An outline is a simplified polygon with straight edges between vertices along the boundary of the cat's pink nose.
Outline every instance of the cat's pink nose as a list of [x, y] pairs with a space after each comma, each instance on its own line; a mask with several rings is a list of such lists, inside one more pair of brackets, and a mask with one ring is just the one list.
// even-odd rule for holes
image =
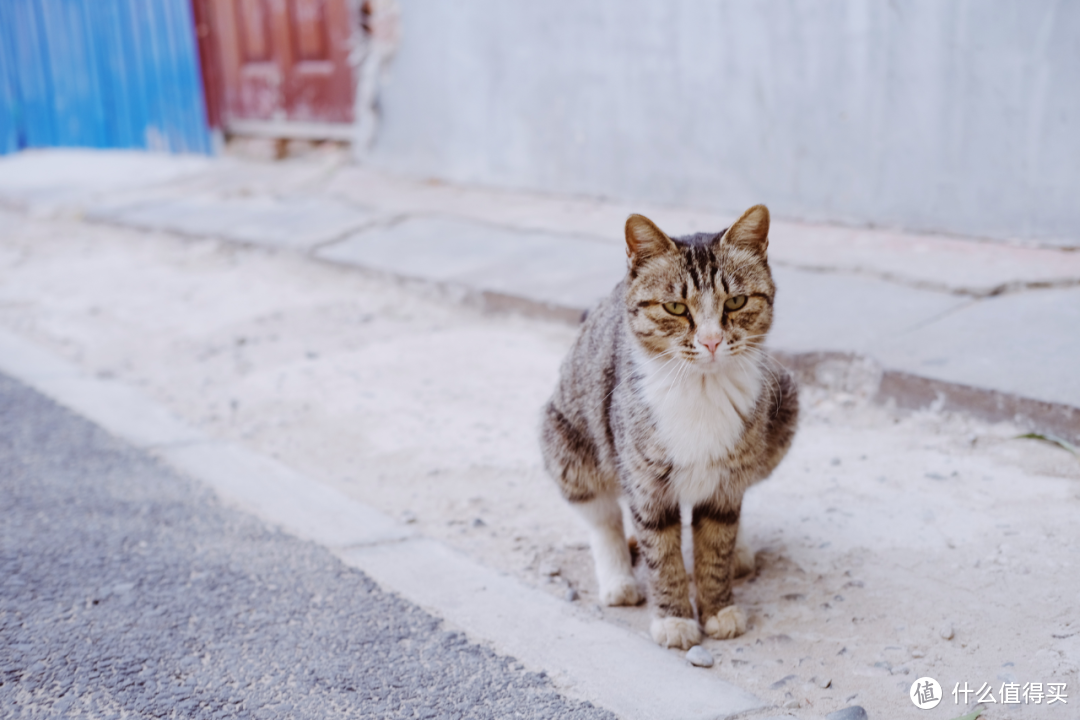
[[711, 354], [715, 355], [717, 349], [723, 340], [723, 337], [719, 335], [708, 335], [704, 336], [698, 336], [697, 341], [707, 348]]

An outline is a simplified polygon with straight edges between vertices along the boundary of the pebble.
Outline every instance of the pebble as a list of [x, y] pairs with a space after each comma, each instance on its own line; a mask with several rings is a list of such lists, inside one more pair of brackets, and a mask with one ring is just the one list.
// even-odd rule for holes
[[825, 716], [826, 720], [867, 720], [867, 714], [864, 708], [856, 705], [847, 707], [830, 713]]
[[955, 634], [953, 626], [951, 624], [947, 623], [940, 628], [939, 632], [941, 639], [949, 640], [953, 639]]
[[770, 685], [770, 689], [778, 689], [782, 687], [791, 681], [796, 679], [796, 675], [790, 674], [776, 681]]
[[712, 667], [714, 663], [714, 657], [710, 652], [700, 645], [696, 645], [689, 650], [686, 654], [686, 659], [693, 665], [700, 667]]
[[571, 587], [566, 590], [565, 597], [568, 602], [572, 602], [578, 599], [579, 597], [578, 591], [575, 588]]
[[401, 521], [406, 524], [413, 524], [417, 522], [417, 516], [411, 511], [405, 510], [401, 515]]
[[796, 709], [800, 707], [800, 702], [796, 699], [793, 698], [786, 701], [782, 706], [786, 709]]
[[487, 526], [485, 522], [482, 518], [476, 517], [472, 522], [472, 527], [482, 527]]

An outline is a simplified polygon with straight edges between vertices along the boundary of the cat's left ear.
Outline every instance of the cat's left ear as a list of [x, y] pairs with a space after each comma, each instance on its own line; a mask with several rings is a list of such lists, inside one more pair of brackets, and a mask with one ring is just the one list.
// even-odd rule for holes
[[770, 224], [770, 216], [767, 207], [759, 204], [748, 209], [727, 231], [720, 242], [736, 247], [744, 248], [765, 255], [768, 245], [768, 235]]

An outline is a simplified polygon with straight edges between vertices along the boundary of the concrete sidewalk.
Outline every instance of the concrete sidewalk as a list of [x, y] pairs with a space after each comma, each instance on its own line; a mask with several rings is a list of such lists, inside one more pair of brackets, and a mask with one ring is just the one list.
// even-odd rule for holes
[[[304, 253], [323, 260], [451, 288], [465, 301], [573, 321], [623, 275], [622, 225], [629, 212], [645, 213], [671, 234], [723, 229], [733, 218], [702, 211], [463, 187], [387, 176], [343, 163], [342, 156], [330, 154], [274, 163], [83, 151], [35, 151], [0, 159], [0, 204], [34, 215], [80, 215], [92, 221], [221, 239]], [[777, 320], [769, 342], [778, 354], [807, 380], [879, 397], [909, 407], [929, 405], [967, 411], [992, 420], [1014, 419], [1074, 441], [1080, 440], [1080, 238], [1074, 248], [1044, 248], [956, 238], [777, 221], [771, 232], [770, 254], [778, 285]]]

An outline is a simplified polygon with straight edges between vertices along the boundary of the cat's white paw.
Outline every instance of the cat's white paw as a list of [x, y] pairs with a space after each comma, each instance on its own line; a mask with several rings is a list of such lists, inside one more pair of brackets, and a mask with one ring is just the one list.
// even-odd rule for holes
[[664, 618], [654, 618], [651, 623], [650, 630], [653, 638], [660, 646], [688, 649], [700, 643], [701, 635], [699, 625], [695, 619], [671, 617]]
[[602, 603], [608, 606], [630, 606], [637, 605], [644, 599], [633, 577], [625, 577], [600, 585], [600, 598]]
[[734, 577], [738, 578], [751, 575], [755, 572], [756, 567], [755, 556], [752, 550], [745, 542], [740, 534], [735, 547], [734, 558]]
[[705, 632], [710, 636], [717, 639], [728, 639], [736, 637], [746, 632], [747, 620], [745, 613], [737, 605], [730, 605], [706, 620], [704, 624]]

